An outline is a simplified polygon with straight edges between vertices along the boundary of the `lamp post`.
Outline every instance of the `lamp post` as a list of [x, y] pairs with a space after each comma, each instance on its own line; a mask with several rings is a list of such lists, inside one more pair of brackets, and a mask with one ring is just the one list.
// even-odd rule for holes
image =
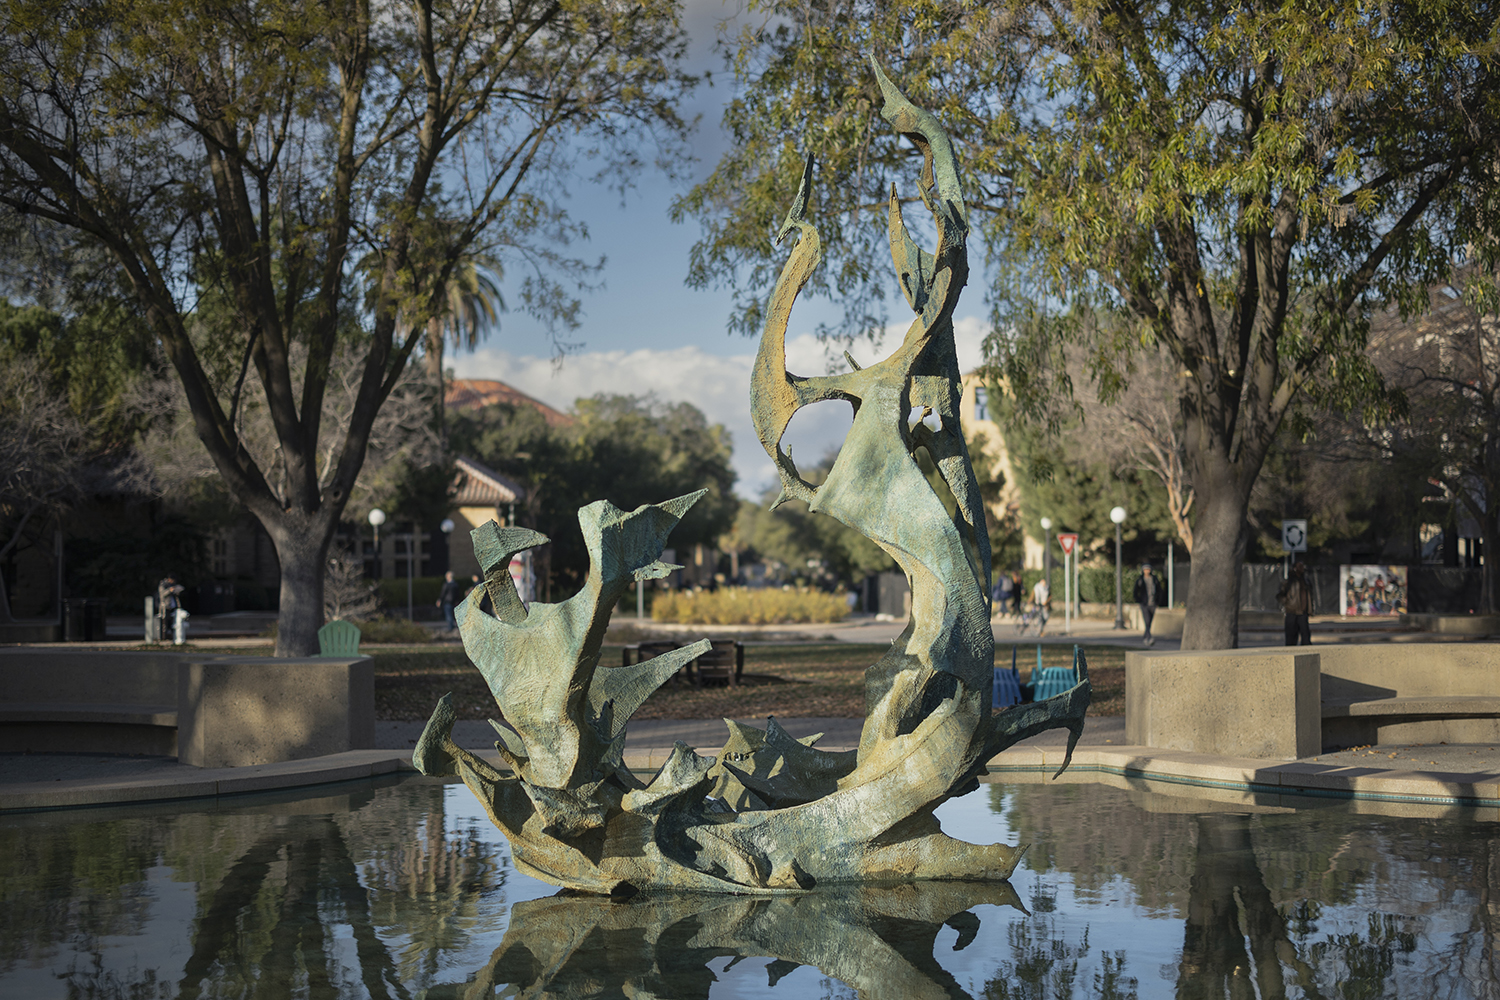
[[1043, 532], [1042, 538], [1044, 547], [1044, 577], [1047, 583], [1049, 596], [1051, 587], [1051, 565], [1050, 532], [1052, 525], [1051, 519], [1047, 517], [1042, 517], [1039, 522]]
[[379, 529], [386, 519], [385, 513], [378, 508], [372, 508], [368, 515], [368, 521], [374, 529], [374, 578], [379, 579], [383, 576], [379, 534]]
[[1119, 505], [1111, 509], [1109, 516], [1115, 527], [1116, 555], [1116, 615], [1114, 625], [1114, 629], [1125, 629], [1123, 610], [1123, 581], [1122, 544], [1122, 531], [1121, 526], [1126, 517], [1126, 510]]
[[448, 564], [447, 569], [451, 570], [451, 535], [455, 528], [455, 522], [449, 518], [445, 518], [439, 525], [440, 529], [443, 533], [445, 541], [445, 550]]

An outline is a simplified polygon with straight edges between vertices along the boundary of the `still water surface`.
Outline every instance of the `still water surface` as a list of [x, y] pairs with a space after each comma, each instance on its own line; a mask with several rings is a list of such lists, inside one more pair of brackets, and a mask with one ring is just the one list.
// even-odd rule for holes
[[1032, 844], [1010, 885], [956, 884], [817, 891], [804, 897], [760, 900], [675, 895], [624, 904], [566, 895], [513, 870], [505, 844], [464, 786], [411, 778], [344, 786], [334, 793], [0, 818], [0, 998], [428, 998], [527, 997], [797, 998], [1500, 997], [1500, 827], [1481, 814], [1451, 811], [1440, 819], [1364, 816], [1350, 803], [1308, 801], [1311, 808], [1256, 813], [1206, 812], [1190, 798], [1090, 784], [990, 785], [939, 810], [945, 830], [968, 841]]

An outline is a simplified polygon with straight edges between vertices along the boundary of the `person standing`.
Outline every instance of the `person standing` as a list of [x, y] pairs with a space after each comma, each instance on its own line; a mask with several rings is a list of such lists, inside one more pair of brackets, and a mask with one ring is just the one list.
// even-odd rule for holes
[[437, 604], [442, 608], [448, 630], [456, 630], [457, 626], [455, 612], [456, 605], [462, 597], [462, 587], [455, 579], [451, 570], [446, 573]]
[[1292, 568], [1292, 574], [1283, 584], [1277, 593], [1277, 599], [1284, 613], [1285, 646], [1302, 645], [1310, 645], [1310, 620], [1311, 594], [1306, 579], [1306, 564], [1298, 562]]
[[169, 573], [159, 582], [157, 590], [158, 636], [160, 641], [167, 642], [171, 641], [176, 619], [176, 612], [181, 606], [180, 596], [185, 588], [177, 582], [174, 574]]
[[1017, 617], [1021, 615], [1024, 598], [1024, 589], [1022, 577], [1019, 571], [1011, 573], [1012, 593], [1012, 614]]
[[1051, 600], [1050, 587], [1044, 575], [1035, 585], [1032, 592], [1033, 603], [1037, 610], [1039, 623], [1038, 637], [1044, 635], [1047, 622], [1050, 616], [1050, 604]]
[[1154, 576], [1150, 562], [1144, 562], [1141, 567], [1141, 574], [1134, 585], [1134, 599], [1140, 608], [1144, 629], [1143, 644], [1148, 647], [1154, 646], [1155, 640], [1151, 633], [1152, 624], [1158, 603], [1159, 591], [1159, 581]]

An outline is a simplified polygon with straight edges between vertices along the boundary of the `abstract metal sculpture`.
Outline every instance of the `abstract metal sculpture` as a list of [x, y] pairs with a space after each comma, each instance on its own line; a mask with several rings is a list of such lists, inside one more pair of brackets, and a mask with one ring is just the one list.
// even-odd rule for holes
[[[1009, 878], [1024, 848], [972, 845], [943, 835], [932, 812], [942, 801], [975, 789], [990, 757], [1017, 741], [1055, 727], [1071, 730], [1066, 765], [1081, 732], [1090, 690], [1085, 665], [1079, 685], [1053, 699], [990, 714], [994, 646], [988, 606], [990, 557], [979, 492], [960, 429], [952, 312], [967, 276], [966, 213], [950, 141], [934, 116], [913, 106], [876, 66], [886, 119], [924, 154], [919, 190], [938, 227], [936, 254], [918, 248], [905, 227], [893, 187], [889, 238], [902, 289], [917, 317], [897, 352], [875, 365], [832, 377], [802, 378], [785, 371], [784, 335], [792, 304], [821, 258], [818, 231], [805, 218], [813, 167], [811, 157], [780, 237], [800, 235], [773, 294], [752, 382], [752, 413], [759, 438], [778, 465], [785, 500], [793, 497], [867, 535], [894, 558], [911, 581], [912, 607], [909, 625], [866, 674], [867, 716], [857, 750], [829, 754], [791, 738], [771, 719], [764, 731], [730, 722], [731, 736], [718, 757], [702, 757], [682, 743], [648, 784], [624, 767], [622, 753], [628, 717], [652, 691], [708, 646], [707, 641], [629, 667], [601, 668], [599, 655], [610, 612], [633, 580], [660, 578], [674, 568], [657, 561], [668, 534], [701, 493], [624, 513], [603, 500], [579, 511], [592, 568], [581, 592], [562, 604], [522, 604], [507, 573], [510, 556], [547, 540], [534, 532], [488, 524], [473, 533], [486, 584], [461, 607], [460, 632], [512, 728], [495, 724], [507, 775], [451, 742], [452, 704], [439, 702], [413, 757], [424, 774], [460, 775], [510, 841], [518, 869], [556, 884], [605, 894], [666, 888], [735, 893], [799, 892], [821, 883]], [[825, 482], [816, 487], [803, 480], [779, 440], [796, 409], [826, 399], [847, 400], [855, 409], [853, 426]], [[494, 614], [479, 609], [486, 592]]]

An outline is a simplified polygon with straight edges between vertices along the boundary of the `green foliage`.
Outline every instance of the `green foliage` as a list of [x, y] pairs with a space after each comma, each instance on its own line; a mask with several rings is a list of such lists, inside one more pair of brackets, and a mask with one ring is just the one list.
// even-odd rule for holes
[[86, 425], [99, 448], [127, 445], [143, 419], [130, 390], [141, 377], [150, 377], [154, 360], [144, 324], [120, 306], [98, 306], [68, 318], [36, 305], [18, 306], [0, 298], [0, 365], [22, 356], [34, 358], [59, 392], [67, 399], [70, 411]]
[[196, 525], [181, 517], [169, 517], [150, 525], [147, 533], [112, 531], [86, 537], [69, 537], [64, 545], [68, 585], [73, 596], [106, 598], [112, 614], [135, 614], [141, 611], [143, 597], [155, 595], [158, 581], [170, 572], [186, 587], [204, 582], [205, 548], [206, 540]]
[[360, 629], [361, 643], [390, 643], [413, 644], [428, 643], [432, 641], [432, 633], [421, 624], [401, 618], [384, 617], [356, 623]]
[[752, 589], [734, 587], [702, 592], [668, 591], [657, 594], [651, 610], [652, 618], [657, 621], [707, 625], [819, 623], [841, 621], [850, 610], [843, 593], [830, 593], [804, 588], [789, 589], [775, 588]]
[[709, 489], [672, 533], [670, 544], [680, 551], [697, 543], [711, 544], [729, 528], [737, 511], [729, 436], [721, 425], [709, 425], [702, 413], [688, 403], [662, 404], [650, 398], [601, 395], [575, 403], [575, 423], [552, 429], [533, 407], [500, 405], [473, 414], [454, 414], [448, 440], [453, 453], [468, 455], [528, 485], [529, 497], [519, 521], [551, 537], [551, 573], [559, 586], [575, 586], [587, 568], [587, 554], [577, 519], [578, 508], [604, 498], [625, 511], [704, 488]]
[[[423, 577], [419, 576], [412, 579], [412, 602], [415, 607], [421, 609], [432, 608], [436, 603], [444, 581], [442, 577]], [[407, 581], [404, 576], [395, 578], [383, 578], [378, 581], [378, 594], [381, 604], [388, 608], [404, 610], [407, 604]]]
[[[669, 173], [690, 127], [674, 109], [696, 80], [675, 70], [687, 44], [672, 0], [616, 4], [398, 3], [392, 6], [155, 0], [129, 2], [0, 0], [0, 204], [9, 212], [0, 229], [64, 242], [63, 255], [100, 255], [172, 362], [202, 441], [229, 490], [267, 528], [297, 599], [283, 603], [278, 654], [302, 656], [315, 650], [319, 608], [315, 567], [353, 494], [377, 417], [427, 333], [447, 315], [468, 264], [522, 265], [514, 304], [557, 330], [576, 322], [574, 291], [601, 267], [569, 252], [587, 228], [563, 208], [568, 182], [582, 175], [630, 187], [651, 144]], [[244, 414], [253, 399], [267, 419], [248, 424], [263, 440], [247, 440]], [[330, 415], [324, 404], [342, 387], [350, 398]]]
[[[992, 567], [997, 570], [1021, 565], [1024, 555], [1024, 541], [1019, 512], [1007, 510], [997, 517], [996, 509], [1007, 482], [999, 462], [992, 458], [984, 449], [986, 433], [982, 430], [966, 441], [971, 463], [985, 508], [987, 531], [989, 537]], [[998, 398], [991, 388], [991, 398]]]
[[[725, 549], [741, 552], [741, 564], [761, 562], [771, 566], [773, 578], [788, 581], [831, 577], [847, 585], [856, 585], [869, 574], [897, 569], [894, 560], [868, 537], [826, 514], [810, 512], [804, 501], [792, 499], [771, 510], [780, 490], [772, 489], [763, 494], [759, 503], [741, 500], [732, 531], [720, 543]], [[829, 473], [837, 453], [833, 452], [815, 466], [801, 471], [805, 480], [814, 485], [821, 484]]]
[[[1071, 435], [1094, 432], [1073, 422], [1062, 426], [1056, 434], [1018, 417], [1016, 402], [993, 385], [989, 393], [990, 404], [1008, 429], [1007, 441], [1013, 467], [1017, 470], [1022, 522], [1033, 537], [1040, 537], [1039, 521], [1043, 516], [1053, 519], [1053, 534], [1069, 530], [1080, 534], [1080, 547], [1086, 551], [1103, 540], [1112, 552], [1115, 528], [1108, 515], [1111, 508], [1119, 504], [1128, 511], [1122, 534], [1131, 558], [1149, 556], [1173, 537], [1174, 531], [1159, 481], [1134, 471], [1114, 472], [1102, 461], [1090, 461], [1069, 457]], [[1060, 557], [1054, 540], [1054, 555]]]
[[[1240, 530], [1249, 496], [1283, 417], [1298, 398], [1371, 417], [1396, 416], [1404, 406], [1363, 353], [1371, 310], [1392, 299], [1405, 310], [1426, 308], [1425, 286], [1471, 260], [1491, 270], [1500, 254], [1500, 191], [1493, 183], [1500, 146], [1500, 88], [1495, 82], [1494, 0], [1429, 0], [1408, 4], [1163, 3], [1131, 6], [1051, 5], [1022, 0], [977, 4], [940, 0], [803, 4], [763, 0], [751, 6], [765, 18], [741, 33], [734, 59], [741, 90], [724, 117], [733, 142], [713, 173], [673, 207], [704, 222], [705, 236], [694, 248], [689, 281], [730, 285], [740, 309], [732, 325], [753, 330], [783, 254], [769, 240], [796, 188], [803, 153], [819, 157], [810, 214], [821, 230], [825, 263], [807, 290], [846, 302], [845, 333], [870, 326], [890, 283], [881, 206], [892, 191], [911, 202], [911, 152], [881, 126], [870, 57], [949, 130], [962, 165], [973, 236], [990, 251], [991, 354], [1023, 416], [1055, 431], [1070, 419], [1075, 378], [1087, 373], [1103, 400], [1124, 388], [1135, 351], [1160, 347], [1174, 360], [1195, 503], [1194, 545], [1215, 548], [1212, 574], [1196, 576], [1185, 648], [1232, 645]], [[1065, 362], [1067, 345], [1082, 346], [1088, 359], [1076, 373]]]

